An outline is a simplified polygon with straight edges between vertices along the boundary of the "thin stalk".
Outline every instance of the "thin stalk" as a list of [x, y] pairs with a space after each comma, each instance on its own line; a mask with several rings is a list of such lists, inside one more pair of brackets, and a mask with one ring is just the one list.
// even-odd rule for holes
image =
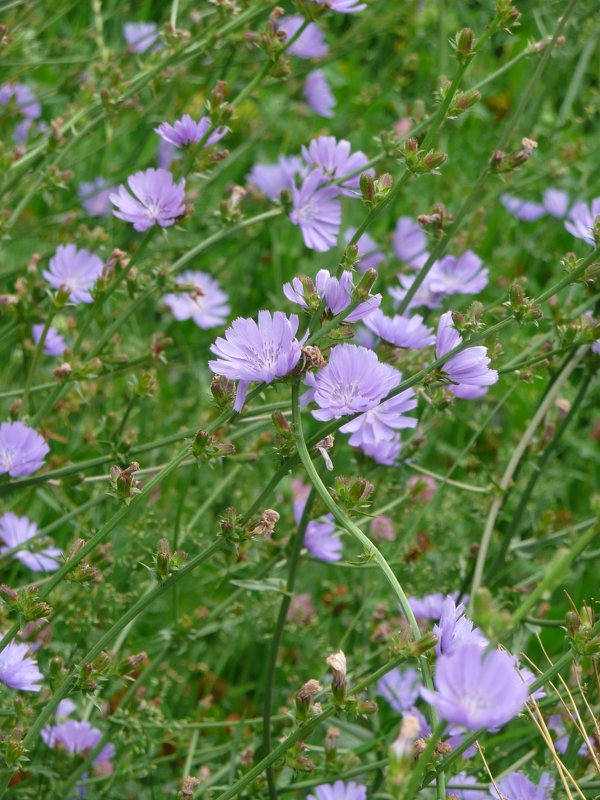
[[472, 613], [476, 595], [481, 585], [484, 567], [491, 538], [497, 518], [504, 501], [504, 495], [511, 483], [515, 472], [537, 428], [574, 370], [590, 348], [586, 345], [579, 349], [572, 360], [565, 365], [561, 373], [540, 404], [521, 438], [511, 457], [499, 484], [500, 494], [494, 499], [488, 515], [477, 555], [474, 571], [468, 610]]
[[25, 416], [28, 408], [30, 393], [34, 378], [50, 327], [53, 318], [57, 310], [56, 306], [52, 303], [48, 312], [40, 338], [36, 346], [33, 359], [28, 373], [20, 411], [21, 416]]
[[[272, 748], [271, 721], [278, 653], [294, 590], [304, 536], [317, 492], [313, 485], [305, 504], [294, 539], [288, 562], [288, 573], [286, 583], [286, 592], [282, 597], [278, 617], [270, 646], [264, 685], [263, 722], [263, 735], [262, 740], [264, 755], [268, 755]], [[277, 800], [277, 790], [271, 764], [266, 770], [270, 800]]]
[[446, 727], [446, 723], [442, 721], [436, 727], [428, 738], [426, 748], [413, 766], [407, 786], [402, 796], [404, 800], [412, 800], [420, 790], [422, 779], [426, 768], [431, 760], [437, 746]]

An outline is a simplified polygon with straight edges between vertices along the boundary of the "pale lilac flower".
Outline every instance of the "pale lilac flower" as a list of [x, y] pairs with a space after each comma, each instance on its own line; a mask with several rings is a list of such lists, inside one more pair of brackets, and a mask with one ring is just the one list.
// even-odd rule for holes
[[[442, 303], [444, 296], [442, 292], [432, 290], [430, 279], [430, 274], [434, 269], [435, 263], [420, 285], [408, 305], [407, 310], [412, 310], [413, 308], [424, 307], [431, 309], [438, 308]], [[414, 274], [401, 274], [397, 276], [402, 287], [390, 287], [389, 294], [394, 300], [395, 307], [403, 300], [408, 290], [412, 285], [416, 277]], [[423, 263], [427, 260], [428, 254], [423, 254], [424, 259]], [[412, 263], [416, 266], [416, 260]]]
[[[349, 444], [355, 446], [373, 448], [382, 442], [395, 441], [396, 437], [396, 431], [406, 428], [414, 428], [418, 423], [417, 418], [406, 416], [407, 412], [417, 407], [417, 400], [413, 389], [409, 388], [390, 399], [381, 403], [340, 427], [341, 433], [351, 433]], [[401, 373], [398, 373], [398, 381], [401, 381]], [[376, 451], [370, 450], [369, 455]]]
[[451, 654], [464, 644], [471, 643], [485, 649], [490, 643], [478, 628], [473, 628], [473, 622], [464, 615], [465, 607], [462, 603], [457, 606], [452, 597], [447, 597], [443, 603], [439, 623], [433, 626], [433, 631], [438, 640], [435, 646], [435, 651], [438, 656]]
[[525, 776], [517, 772], [512, 772], [505, 777], [495, 782], [498, 792], [492, 784], [490, 787], [490, 793], [493, 798], [505, 800], [549, 800], [553, 797], [554, 782], [550, 775], [546, 772], [542, 773], [540, 780], [537, 786]]
[[[315, 557], [328, 562], [339, 561], [342, 557], [343, 546], [341, 540], [336, 534], [336, 529], [333, 517], [330, 513], [322, 517], [322, 521], [310, 520], [306, 526], [303, 544]], [[296, 499], [293, 504], [294, 517], [297, 525], [300, 523], [306, 500], [302, 499]]]
[[90, 291], [103, 271], [103, 262], [98, 256], [83, 248], [78, 250], [74, 244], [59, 245], [54, 255], [49, 262], [49, 270], [44, 270], [42, 274], [53, 288], [58, 289], [63, 285], [70, 290], [69, 299], [72, 304], [87, 303], [93, 303], [93, 298]]
[[158, 167], [165, 170], [169, 170], [174, 160], [180, 160], [182, 155], [178, 148], [161, 138], [159, 141], [157, 155], [157, 161]]
[[315, 794], [309, 794], [306, 800], [366, 800], [367, 796], [366, 791], [366, 786], [351, 781], [346, 784], [341, 780], [337, 780], [334, 784], [323, 784], [315, 788]]
[[571, 209], [564, 224], [567, 231], [577, 238], [581, 239], [591, 246], [595, 246], [594, 238], [592, 233], [594, 225], [595, 218], [600, 216], [600, 197], [596, 197], [589, 205], [582, 201], [576, 202]]
[[[310, 141], [308, 147], [302, 146], [302, 154], [307, 164], [319, 168], [328, 180], [342, 177], [363, 168], [368, 162], [367, 156], [359, 150], [352, 153], [350, 143], [342, 138], [339, 142], [332, 136], [321, 136]], [[360, 173], [339, 184], [338, 191], [342, 194], [355, 198], [360, 187]], [[370, 175], [374, 175], [373, 168], [363, 170]]]
[[[196, 123], [189, 114], [185, 114], [180, 120], [175, 121], [173, 126], [166, 122], [161, 123], [158, 127], [153, 130], [165, 141], [177, 148], [184, 148], [190, 145], [199, 143], [211, 129], [211, 122], [209, 116], [204, 116]], [[206, 148], [216, 143], [226, 135], [229, 129], [226, 127], [218, 127], [206, 139], [203, 146]]]
[[38, 668], [37, 661], [27, 655], [29, 649], [27, 644], [22, 644], [11, 641], [0, 653], [0, 681], [10, 688], [22, 691], [40, 692], [41, 688], [39, 682], [43, 680], [43, 676]]
[[344, 344], [333, 347], [330, 352], [328, 363], [315, 375], [309, 372], [306, 377], [306, 383], [312, 391], [308, 394], [320, 408], [312, 414], [317, 420], [324, 421], [340, 418], [345, 415], [368, 411], [378, 405], [389, 392], [399, 384], [399, 373], [394, 367], [380, 362], [375, 353], [367, 349], [350, 344]]
[[135, 198], [127, 190], [122, 183], [116, 192], [111, 193], [110, 200], [118, 210], [113, 210], [114, 216], [133, 224], [135, 230], [142, 232], [157, 224], [162, 227], [172, 226], [185, 212], [184, 196], [185, 186], [184, 177], [176, 184], [170, 171], [160, 168], [149, 168], [145, 172], [139, 171], [128, 177], [127, 182]]
[[337, 103], [322, 70], [316, 69], [309, 73], [305, 81], [303, 89], [304, 95], [309, 107], [319, 115], [328, 118], [334, 117], [334, 109]]
[[359, 3], [358, 0], [315, 0], [316, 3], [322, 4], [327, 3], [331, 10], [340, 13], [355, 13], [363, 10], [367, 7], [365, 3]]
[[415, 258], [423, 254], [426, 249], [427, 242], [425, 234], [417, 222], [409, 217], [403, 216], [398, 219], [393, 239], [393, 245], [397, 256], [402, 262], [412, 263]]
[[[329, 51], [329, 47], [326, 42], [322, 31], [317, 24], [310, 22], [295, 42], [287, 49], [287, 53], [298, 56], [303, 59], [318, 58], [326, 55]], [[278, 26], [278, 31], [283, 31], [286, 35], [286, 41], [292, 38], [304, 22], [304, 18], [300, 15], [287, 15], [280, 20]]]
[[508, 211], [519, 220], [531, 222], [535, 221], [544, 216], [547, 212], [543, 204], [528, 201], [503, 193], [500, 198], [501, 202]]
[[481, 269], [482, 261], [473, 251], [467, 250], [458, 257], [447, 255], [433, 265], [427, 276], [430, 290], [434, 293], [439, 293], [444, 295], [463, 294], [477, 294], [487, 286], [489, 272], [487, 268]]
[[44, 439], [38, 432], [21, 422], [4, 422], [0, 424], [0, 474], [8, 473], [12, 477], [19, 477], [29, 475], [42, 467], [46, 456], [49, 451], [49, 447]]
[[27, 85], [12, 82], [8, 82], [0, 86], [0, 105], [7, 106], [13, 98], [18, 112], [25, 118], [15, 128], [13, 134], [15, 140], [19, 143], [25, 142], [32, 126], [34, 120], [39, 118], [41, 114], [41, 107], [32, 91]]
[[[66, 348], [66, 343], [64, 339], [55, 328], [50, 327], [47, 332], [43, 350], [44, 354], [50, 356], [58, 356], [62, 355]], [[36, 324], [32, 326], [32, 333], [34, 341], [36, 344], [40, 341], [44, 326], [43, 324]]]
[[496, 730], [519, 713], [528, 698], [527, 687], [517, 673], [512, 656], [503, 651], [497, 650], [487, 653], [478, 644], [468, 643], [460, 647], [450, 654], [440, 656], [437, 660], [434, 677], [435, 691], [421, 688], [421, 697], [434, 706], [441, 718], [452, 724], [461, 725], [472, 731], [482, 728]]
[[401, 443], [400, 436], [396, 435], [392, 439], [386, 440], [381, 439], [374, 444], [362, 443], [361, 448], [366, 455], [372, 458], [379, 464], [386, 466], [393, 466], [397, 461], [401, 451]]
[[[490, 359], [487, 355], [487, 349], [482, 346], [473, 346], [466, 349], [451, 357], [443, 366], [444, 373], [451, 382], [457, 385], [462, 394], [456, 396], [467, 397], [480, 396], [482, 388], [496, 383], [498, 379], [498, 372], [489, 368]], [[462, 343], [462, 338], [453, 326], [452, 314], [449, 310], [440, 317], [436, 340], [436, 358], [442, 357]], [[456, 386], [449, 386], [457, 395]]]
[[305, 179], [300, 188], [292, 186], [293, 210], [290, 215], [290, 220], [295, 224], [300, 226], [305, 244], [309, 248], [319, 252], [325, 252], [335, 246], [341, 222], [341, 206], [338, 197], [339, 192], [336, 186], [323, 187], [319, 188], [325, 179], [323, 173], [318, 170], [313, 170]]
[[[454, 796], [461, 800], [490, 800], [487, 791], [476, 789], [456, 789], [452, 788], [447, 790], [447, 796]], [[478, 782], [476, 778], [464, 772], [460, 772], [449, 781], [453, 784], [477, 784]]]
[[412, 597], [408, 597], [408, 602], [415, 617], [423, 619], [439, 620], [441, 616], [445, 600], [450, 596], [455, 602], [458, 597], [458, 592], [451, 593], [448, 595], [441, 592], [426, 595], [422, 598]]
[[78, 195], [81, 202], [88, 214], [93, 217], [109, 216], [111, 210], [110, 195], [117, 187], [111, 185], [102, 177], [98, 177], [94, 181], [81, 183], [78, 189]]
[[[68, 719], [53, 726], [48, 726], [42, 732], [42, 738], [48, 746], [54, 749], [61, 746], [69, 756], [85, 755], [94, 749], [103, 737], [102, 732], [98, 729], [91, 726], [89, 722]], [[115, 754], [114, 744], [107, 743], [100, 751], [93, 761], [93, 765], [105, 764], [112, 760]]]
[[543, 203], [546, 210], [551, 216], [562, 220], [566, 215], [569, 207], [570, 201], [569, 195], [565, 191], [553, 188], [548, 188], [543, 195]]
[[210, 349], [218, 358], [209, 362], [209, 367], [214, 373], [238, 381], [234, 410], [238, 412], [242, 410], [249, 383], [254, 381], [270, 383], [277, 378], [283, 377], [295, 367], [301, 355], [301, 343], [295, 338], [299, 321], [297, 315], [291, 315], [289, 319], [281, 312], [258, 311], [258, 325], [254, 320], [238, 317], [225, 332], [225, 338], [219, 337]]
[[276, 164], [264, 164], [256, 163], [246, 177], [246, 181], [253, 184], [271, 200], [277, 200], [283, 190], [291, 190], [295, 183], [296, 175], [303, 180], [307, 173], [307, 167], [299, 156], [280, 156]]
[[[319, 299], [326, 299], [326, 309], [334, 316], [338, 315], [350, 305], [353, 291], [352, 274], [350, 270], [344, 270], [340, 279], [330, 275], [329, 270], [323, 269], [317, 273], [315, 281], [315, 289]], [[382, 295], [378, 294], [370, 297], [351, 311], [345, 319], [346, 322], [356, 322], [368, 316], [380, 305]], [[304, 287], [300, 279], [296, 277], [289, 283], [284, 284], [283, 289], [285, 295], [288, 300], [307, 309], [308, 305], [304, 297]]]
[[164, 300], [177, 321], [192, 319], [199, 328], [206, 329], [223, 325], [230, 311], [227, 295], [222, 291], [218, 282], [208, 274], [200, 271], [185, 271], [176, 280], [176, 284], [194, 284], [199, 290], [195, 295], [185, 292], [172, 293], [165, 295]]
[[384, 675], [377, 683], [377, 694], [382, 697], [389, 703], [393, 710], [401, 713], [405, 713], [414, 706], [420, 695], [420, 690], [422, 685], [419, 674], [412, 667], [408, 667], [403, 670], [395, 668]]
[[435, 336], [432, 329], [426, 326], [423, 321], [423, 317], [418, 314], [408, 317], [396, 315], [392, 318], [385, 315], [381, 310], [377, 309], [364, 320], [364, 324], [381, 338], [397, 347], [412, 349], [420, 349], [435, 343]]
[[378, 515], [372, 519], [370, 527], [371, 537], [382, 541], [391, 541], [395, 539], [395, 532], [393, 522], [388, 516], [382, 515]]
[[[367, 232], [361, 235], [356, 243], [358, 250], [358, 260], [355, 265], [360, 272], [365, 272], [369, 269], [377, 269], [379, 264], [386, 259], [376, 243]], [[356, 231], [352, 226], [345, 231], [344, 236], [346, 244], [350, 242]]]
[[[563, 755], [566, 753], [569, 741], [569, 733], [568, 733], [563, 720], [559, 714], [549, 716], [547, 723], [547, 727], [556, 733], [558, 737], [554, 743], [554, 747], [559, 754]], [[584, 741], [577, 751], [579, 756], [583, 756], [588, 755], [588, 749], [587, 745]]]
[[[20, 517], [11, 512], [6, 512], [0, 519], [0, 537], [6, 546], [0, 546], [0, 553], [21, 545], [38, 536], [38, 529], [36, 523], [31, 521], [25, 516]], [[59, 565], [58, 560], [61, 555], [61, 550], [52, 546], [48, 546], [38, 551], [31, 551], [27, 549], [23, 549], [13, 554], [13, 558], [18, 560], [31, 570], [35, 572], [43, 571], [48, 572], [56, 570]]]
[[157, 41], [158, 37], [157, 25], [153, 22], [129, 22], [124, 24], [123, 29], [124, 38], [126, 42], [133, 51], [137, 53], [143, 53], [147, 50]]
[[353, 340], [355, 344], [359, 345], [368, 349], [374, 350], [378, 344], [378, 340], [371, 330], [370, 330], [361, 324], [355, 327]]

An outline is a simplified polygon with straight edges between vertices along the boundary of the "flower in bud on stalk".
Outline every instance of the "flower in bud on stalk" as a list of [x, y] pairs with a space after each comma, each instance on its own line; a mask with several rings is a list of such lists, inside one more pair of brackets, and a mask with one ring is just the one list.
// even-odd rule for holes
[[481, 98], [481, 93], [477, 90], [469, 90], [465, 92], [459, 92], [455, 98], [448, 113], [449, 117], [454, 117], [458, 116], [477, 103]]
[[214, 458], [234, 455], [236, 453], [234, 444], [227, 442], [220, 442], [216, 437], [204, 430], [200, 430], [196, 434], [191, 444], [192, 455], [201, 462], [205, 463]]
[[344, 703], [346, 692], [346, 679], [347, 667], [345, 654], [341, 650], [327, 657], [326, 662], [333, 672], [332, 685], [333, 696], [338, 703]]
[[370, 298], [370, 292], [378, 276], [377, 270], [371, 268], [364, 272], [359, 282], [352, 292], [351, 299], [353, 303], [360, 303], [366, 301]]
[[422, 164], [425, 171], [436, 171], [447, 159], [447, 155], [446, 153], [430, 150], [422, 160]]
[[369, 204], [373, 202], [375, 195], [375, 184], [372, 175], [368, 173], [362, 173], [360, 177], [360, 187], [362, 196], [364, 201]]
[[333, 726], [329, 726], [326, 732], [325, 747], [326, 753], [331, 753], [335, 751], [337, 740], [341, 734], [340, 735], [340, 730]]
[[177, 571], [183, 564], [187, 558], [187, 554], [183, 551], [178, 551], [172, 555], [167, 538], [161, 538], [159, 541], [157, 552], [154, 556], [155, 571], [159, 579], [164, 579], [170, 574]]
[[473, 31], [469, 28], [464, 28], [457, 33], [453, 42], [453, 45], [456, 51], [459, 56], [467, 56], [472, 52], [473, 38]]
[[308, 717], [313, 705], [315, 697], [321, 692], [323, 688], [317, 680], [311, 679], [301, 687], [296, 696], [296, 706], [297, 714], [301, 720], [305, 721]]
[[118, 667], [118, 671], [119, 675], [129, 675], [142, 663], [148, 661], [148, 657], [146, 652], [142, 651], [140, 653], [133, 655], [121, 660], [121, 661]]
[[232, 407], [235, 395], [236, 386], [235, 382], [223, 376], [217, 375], [213, 377], [211, 384], [211, 393], [218, 408], [224, 411], [228, 410]]
[[134, 478], [135, 473], [139, 471], [140, 467], [139, 462], [131, 462], [129, 466], [123, 470], [115, 464], [111, 469], [111, 475], [108, 493], [124, 501], [126, 505], [129, 505], [135, 495], [141, 492], [141, 483]]
[[280, 518], [280, 514], [276, 511], [272, 509], [266, 509], [263, 513], [260, 519], [251, 529], [251, 535], [263, 535], [268, 539], [272, 536], [275, 526]]
[[359, 251], [358, 245], [355, 243], [353, 244], [349, 244], [344, 252], [344, 255], [341, 264], [345, 270], [352, 269], [359, 259], [358, 255]]
[[337, 476], [335, 482], [335, 491], [331, 491], [334, 498], [346, 511], [351, 512], [364, 508], [368, 505], [368, 501], [374, 489], [374, 485], [370, 482], [362, 478], [353, 476], [348, 478], [344, 476]]

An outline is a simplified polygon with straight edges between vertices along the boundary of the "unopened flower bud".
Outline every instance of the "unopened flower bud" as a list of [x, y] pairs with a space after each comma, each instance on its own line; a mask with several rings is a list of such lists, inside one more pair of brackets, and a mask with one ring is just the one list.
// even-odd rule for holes
[[212, 379], [211, 386], [211, 393], [218, 407], [222, 410], [227, 410], [232, 407], [235, 394], [235, 382], [223, 376], [216, 376]]
[[335, 750], [337, 740], [341, 734], [338, 728], [331, 726], [327, 729], [325, 741], [325, 748], [326, 752], [331, 752]]
[[331, 669], [333, 674], [332, 683], [332, 689], [334, 697], [340, 703], [344, 701], [346, 693], [346, 680], [347, 666], [345, 654], [341, 650], [327, 657], [326, 662]]
[[423, 164], [424, 168], [428, 171], [433, 171], [439, 168], [447, 159], [447, 154], [442, 152], [430, 151], [423, 159]]
[[370, 296], [370, 292], [377, 278], [378, 274], [376, 270], [370, 267], [362, 276], [359, 282], [352, 292], [352, 302], [365, 302]]
[[296, 696], [296, 707], [298, 715], [302, 720], [306, 720], [313, 705], [315, 697], [321, 692], [323, 688], [317, 680], [311, 679], [301, 687]]
[[375, 194], [375, 189], [374, 180], [370, 173], [362, 173], [360, 177], [360, 187], [363, 199], [368, 203], [372, 202], [374, 198]]
[[169, 574], [171, 555], [169, 542], [166, 538], [162, 538], [159, 542], [157, 552], [155, 558], [155, 568], [159, 577], [165, 577]]
[[455, 39], [455, 45], [457, 53], [464, 56], [469, 54], [472, 50], [473, 38], [473, 31], [469, 28], [464, 28], [457, 33]]

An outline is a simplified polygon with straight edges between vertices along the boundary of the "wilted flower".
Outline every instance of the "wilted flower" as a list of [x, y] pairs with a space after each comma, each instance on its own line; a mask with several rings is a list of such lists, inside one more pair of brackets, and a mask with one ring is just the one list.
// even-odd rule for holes
[[155, 22], [128, 22], [123, 25], [123, 32], [126, 42], [135, 53], [143, 53], [155, 43], [158, 37], [157, 26]]
[[[365, 272], [369, 269], [377, 269], [379, 264], [386, 259], [377, 244], [368, 233], [363, 233], [356, 243], [358, 250], [358, 260], [354, 266], [361, 272]], [[350, 242], [356, 231], [352, 226], [345, 231], [344, 236], [346, 244]]]
[[43, 680], [43, 676], [38, 667], [37, 662], [34, 658], [27, 656], [29, 649], [27, 644], [21, 644], [11, 641], [0, 653], [0, 681], [10, 688], [22, 691], [40, 692], [41, 688], [39, 682]]
[[209, 367], [214, 373], [238, 381], [234, 410], [240, 412], [243, 406], [249, 383], [253, 381], [262, 381], [270, 384], [274, 379], [283, 377], [295, 367], [301, 355], [301, 344], [295, 337], [298, 327], [298, 316], [291, 315], [289, 320], [283, 312], [276, 312], [272, 315], [267, 311], [259, 311], [258, 324], [251, 319], [237, 318], [225, 332], [225, 339], [219, 337], [210, 349], [219, 358], [209, 361]]
[[[367, 7], [365, 3], [359, 3], [358, 0], [316, 0], [314, 1], [320, 4], [326, 4], [334, 11], [340, 13], [355, 13], [363, 10]], [[350, 800], [350, 798], [346, 799]]]
[[[39, 536], [36, 523], [31, 521], [25, 516], [20, 517], [11, 512], [6, 512], [0, 519], [0, 537], [6, 546], [0, 548], [0, 554]], [[27, 549], [23, 549], [13, 554], [13, 558], [18, 560], [33, 571], [44, 571], [48, 572], [56, 570], [59, 566], [58, 561], [61, 555], [61, 550], [51, 546], [47, 546], [38, 551], [31, 551]]]
[[[47, 332], [43, 349], [44, 354], [51, 356], [60, 356], [66, 350], [66, 344], [64, 339], [55, 328], [50, 327]], [[34, 341], [36, 344], [40, 341], [44, 326], [43, 324], [36, 324], [32, 326], [32, 333]]]
[[426, 249], [427, 242], [425, 234], [417, 222], [410, 218], [402, 216], [398, 219], [393, 239], [394, 249], [398, 258], [404, 262], [412, 263], [414, 259], [423, 254]]
[[[326, 310], [330, 311], [333, 316], [337, 316], [349, 306], [351, 302], [353, 289], [352, 274], [349, 270], [344, 270], [340, 278], [330, 275], [329, 270], [323, 269], [317, 273], [315, 281], [316, 292], [319, 298], [326, 300]], [[369, 316], [379, 305], [381, 301], [381, 294], [376, 294], [357, 306], [345, 318], [345, 322], [355, 322]], [[308, 304], [304, 298], [304, 288], [300, 279], [294, 278], [291, 283], [284, 284], [283, 291], [288, 300], [308, 309]]]
[[180, 321], [192, 319], [199, 328], [206, 329], [223, 325], [230, 311], [227, 295], [222, 291], [218, 282], [208, 274], [200, 271], [185, 271], [176, 280], [177, 284], [194, 284], [197, 288], [192, 293], [184, 292], [165, 294], [164, 301], [171, 310], [176, 320]]
[[575, 203], [571, 209], [567, 219], [564, 224], [567, 231], [577, 238], [581, 239], [591, 246], [595, 246], [595, 241], [592, 233], [596, 217], [600, 216], [600, 197], [592, 200], [591, 204], [589, 205], [582, 201]]
[[[325, 40], [324, 35], [320, 28], [316, 24], [312, 22], [307, 25], [305, 29], [295, 42], [287, 49], [287, 53], [297, 56], [304, 59], [324, 57], [328, 52], [329, 48]], [[304, 22], [304, 18], [299, 15], [289, 15], [283, 17], [279, 22], [278, 31], [283, 31], [286, 35], [286, 41], [292, 38]]]
[[358, 784], [352, 781], [346, 784], [341, 780], [337, 780], [334, 784], [323, 784], [315, 788], [315, 794], [309, 794], [306, 800], [366, 800], [366, 786]]
[[[449, 388], [458, 396], [465, 399], [477, 397], [486, 392], [484, 388], [497, 382], [498, 378], [498, 372], [489, 368], [490, 359], [487, 355], [487, 349], [482, 346], [469, 347], [453, 356], [445, 362], [443, 368], [444, 373], [453, 384]], [[448, 311], [440, 317], [436, 340], [436, 357], [441, 358], [462, 343], [462, 338], [453, 326], [452, 317], [452, 312]]]
[[110, 195], [116, 187], [110, 185], [107, 180], [102, 177], [98, 177], [93, 181], [80, 183], [78, 190], [78, 195], [81, 202], [88, 214], [93, 217], [109, 216], [111, 210]]
[[433, 632], [437, 637], [437, 642], [435, 646], [435, 651], [438, 656], [450, 654], [465, 644], [472, 643], [485, 649], [490, 643], [478, 628], [473, 628], [473, 622], [464, 615], [465, 608], [462, 603], [457, 606], [452, 597], [447, 597], [443, 604], [439, 623], [433, 626]]
[[320, 187], [326, 177], [316, 168], [305, 179], [300, 188], [292, 186], [293, 210], [290, 215], [290, 220], [295, 224], [300, 226], [306, 246], [318, 252], [325, 252], [335, 246], [341, 222], [341, 206], [338, 198], [339, 192], [336, 186]]
[[432, 329], [426, 326], [421, 315], [415, 314], [411, 317], [396, 315], [388, 317], [379, 308], [364, 319], [364, 324], [381, 338], [397, 347], [412, 349], [420, 349], [435, 343], [435, 336]]
[[450, 723], [463, 726], [472, 731], [482, 728], [494, 731], [518, 714], [528, 697], [527, 687], [517, 673], [512, 656], [505, 652], [497, 650], [487, 653], [477, 644], [469, 643], [457, 648], [454, 652], [439, 657], [435, 669], [434, 680], [436, 691], [421, 688], [421, 696], [435, 707], [440, 717]]
[[102, 273], [103, 263], [99, 257], [86, 249], [77, 249], [73, 243], [68, 245], [59, 245], [54, 255], [49, 262], [49, 270], [43, 270], [43, 276], [55, 290], [65, 285], [70, 291], [69, 299], [73, 304], [93, 302], [90, 290]]
[[336, 105], [336, 100], [329, 86], [322, 70], [316, 69], [309, 73], [305, 81], [303, 89], [305, 98], [310, 108], [319, 115], [328, 118], [334, 117], [334, 109]]
[[19, 477], [29, 475], [42, 467], [46, 456], [49, 451], [49, 447], [43, 437], [36, 431], [21, 422], [4, 422], [0, 424], [0, 474], [8, 473], [12, 477]]
[[248, 182], [253, 184], [271, 200], [277, 200], [283, 190], [291, 190], [295, 183], [295, 177], [299, 176], [303, 180], [307, 173], [307, 167], [299, 156], [280, 156], [276, 164], [255, 164], [246, 177]]
[[[165, 141], [178, 148], [183, 148], [193, 144], [197, 144], [204, 138], [211, 128], [211, 122], [209, 117], [205, 116], [201, 118], [198, 122], [194, 121], [189, 114], [185, 114], [180, 121], [178, 120], [172, 125], [163, 121], [154, 131]], [[216, 143], [228, 133], [228, 128], [221, 127], [214, 130], [206, 139], [203, 146], [208, 147]]]
[[[308, 166], [314, 166], [321, 170], [328, 180], [342, 177], [364, 168], [368, 161], [367, 157], [361, 150], [351, 153], [351, 144], [342, 138], [339, 142], [332, 136], [321, 136], [310, 141], [308, 147], [302, 146], [302, 154]], [[339, 184], [338, 191], [342, 194], [351, 197], [355, 197], [360, 187], [360, 173]], [[374, 176], [374, 169], [363, 170]]]
[[422, 684], [419, 675], [416, 670], [411, 667], [408, 667], [403, 670], [396, 668], [390, 671], [379, 680], [377, 684], [377, 692], [378, 696], [382, 697], [389, 703], [393, 710], [399, 713], [404, 713], [413, 708], [416, 702], [419, 697]]
[[144, 231], [156, 224], [162, 227], [172, 226], [185, 212], [184, 196], [185, 186], [184, 177], [176, 184], [171, 173], [163, 168], [149, 168], [145, 172], [139, 171], [128, 177], [127, 182], [135, 197], [134, 199], [122, 183], [117, 191], [110, 194], [110, 201], [119, 210], [113, 210], [114, 216], [133, 224], [136, 231]]
[[554, 782], [550, 775], [546, 772], [542, 773], [539, 782], [537, 786], [525, 776], [517, 772], [513, 772], [496, 782], [496, 786], [498, 790], [492, 785], [490, 791], [491, 796], [497, 800], [541, 800], [549, 800], [553, 797]]

